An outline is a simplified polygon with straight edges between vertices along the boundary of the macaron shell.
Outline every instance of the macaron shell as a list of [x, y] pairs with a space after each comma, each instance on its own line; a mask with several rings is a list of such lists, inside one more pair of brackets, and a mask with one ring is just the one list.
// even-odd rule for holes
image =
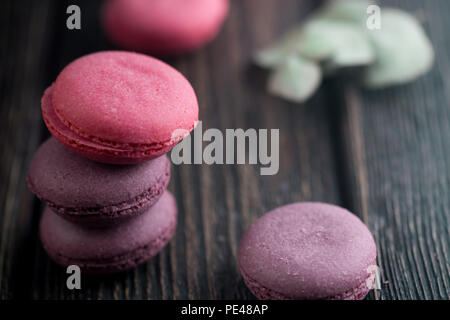
[[273, 210], [257, 220], [251, 225], [242, 238], [239, 251], [239, 264], [241, 271], [247, 282], [251, 282], [287, 299], [329, 299], [340, 296], [361, 286], [370, 276], [369, 267], [374, 265], [376, 257], [376, 247], [372, 236], [366, 226], [355, 216], [343, 208], [323, 203], [297, 203]]
[[127, 216], [137, 214], [157, 201], [164, 191], [170, 181], [170, 162], [166, 155], [135, 165], [116, 166], [94, 162], [84, 158], [68, 150], [52, 137], [42, 144], [35, 154], [31, 162], [27, 179], [30, 190], [43, 200], [49, 203], [52, 208], [60, 214], [74, 218], [86, 219], [87, 216], [101, 218], [114, 218], [118, 216]]
[[42, 217], [40, 227], [40, 236], [44, 248], [52, 259], [61, 266], [78, 265], [86, 273], [97, 274], [114, 273], [132, 268], [156, 255], [167, 243], [172, 237], [175, 231], [177, 214], [176, 204], [174, 198], [169, 192], [165, 192], [158, 202], [144, 213], [119, 224], [110, 226], [106, 228], [87, 228], [82, 225], [68, 221], [55, 214], [47, 206]]
[[119, 45], [129, 49], [160, 55], [171, 55], [178, 54], [193, 50], [211, 41], [218, 33], [229, 11], [229, 0], [167, 0], [163, 1], [133, 0], [111, 0], [106, 3], [102, 14], [104, 29], [111, 39]]

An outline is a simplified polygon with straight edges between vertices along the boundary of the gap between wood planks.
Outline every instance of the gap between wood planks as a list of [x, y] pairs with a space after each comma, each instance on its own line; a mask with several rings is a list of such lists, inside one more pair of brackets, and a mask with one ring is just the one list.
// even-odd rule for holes
[[[329, 123], [333, 138], [332, 148], [335, 155], [337, 179], [340, 193], [341, 205], [360, 217], [364, 224], [369, 228], [369, 206], [368, 202], [369, 190], [369, 184], [366, 164], [364, 135], [361, 110], [362, 106], [361, 96], [357, 85], [350, 79], [344, 76], [340, 78], [329, 79], [325, 81], [324, 85], [327, 96]], [[375, 289], [373, 294], [369, 293], [369, 298], [380, 299], [379, 292]], [[381, 255], [377, 254], [377, 265], [381, 266], [380, 256]]]
[[[343, 102], [342, 107], [344, 112], [343, 121], [341, 127], [343, 138], [346, 142], [346, 153], [348, 164], [348, 171], [352, 170], [352, 173], [347, 174], [347, 178], [352, 179], [353, 188], [351, 190], [356, 191], [356, 196], [353, 196], [351, 200], [346, 197], [345, 201], [351, 201], [352, 211], [356, 211], [360, 216], [362, 220], [369, 229], [368, 195], [369, 183], [368, 185], [367, 170], [365, 164], [365, 151], [363, 137], [363, 131], [361, 121], [360, 108], [361, 104], [359, 92], [353, 84], [347, 84], [343, 86], [342, 95]], [[374, 289], [374, 299], [379, 300], [378, 290]], [[377, 254], [377, 264], [381, 266], [380, 256]], [[378, 247], [376, 252], [379, 252]]]

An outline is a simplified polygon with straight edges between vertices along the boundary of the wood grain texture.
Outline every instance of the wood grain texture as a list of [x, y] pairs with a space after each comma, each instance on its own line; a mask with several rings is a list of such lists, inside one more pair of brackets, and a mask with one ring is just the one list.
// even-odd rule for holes
[[[329, 80], [307, 104], [297, 105], [269, 96], [265, 91], [266, 72], [251, 66], [251, 55], [257, 49], [271, 42], [291, 26], [306, 17], [320, 2], [309, 0], [233, 0], [230, 16], [218, 38], [204, 49], [182, 57], [166, 60], [190, 80], [198, 96], [203, 129], [212, 128], [280, 128], [280, 172], [274, 176], [259, 176], [259, 166], [241, 165], [174, 165], [169, 188], [177, 198], [179, 219], [176, 236], [157, 257], [129, 272], [105, 277], [83, 277], [81, 291], [67, 291], [65, 271], [53, 263], [41, 248], [38, 237], [38, 224], [43, 205], [26, 189], [25, 176], [31, 156], [48, 134], [40, 115], [40, 97], [45, 87], [50, 85], [62, 68], [76, 58], [87, 53], [114, 48], [104, 37], [99, 24], [100, 1], [32, 1], [20, 4], [16, 1], [8, 0], [1, 3], [0, 74], [1, 138], [0, 231], [0, 299], [21, 298], [52, 299], [254, 299], [242, 281], [237, 265], [239, 239], [250, 223], [270, 209], [292, 202], [305, 200], [331, 202], [346, 207], [361, 217], [374, 234], [378, 246], [382, 280], [390, 282], [382, 288], [379, 296], [370, 295], [369, 299], [449, 299], [450, 277], [449, 255], [450, 155], [449, 65], [450, 45], [446, 32], [450, 3], [444, 0], [399, 2], [395, 4], [429, 17], [426, 27], [438, 51], [436, 66], [433, 72], [413, 84], [383, 91], [367, 92], [350, 83], [344, 85], [338, 80]], [[69, 4], [78, 4], [82, 11], [82, 31], [70, 31], [65, 28], [66, 9]]]
[[0, 298], [12, 298], [16, 289], [25, 281], [29, 287], [30, 273], [26, 266], [31, 267], [32, 263], [31, 258], [35, 249], [32, 244], [37, 240], [35, 230], [38, 220], [33, 213], [36, 204], [35, 199], [26, 189], [25, 176], [30, 159], [39, 143], [42, 126], [40, 118], [39, 103], [45, 77], [46, 67], [44, 58], [48, 53], [49, 44], [46, 37], [51, 27], [51, 20], [48, 0], [41, 3], [29, 2], [27, 6], [19, 6], [12, 2], [4, 2], [0, 11], [1, 31], [1, 92], [0, 96], [1, 114], [1, 165], [0, 204], [1, 208], [0, 221]]

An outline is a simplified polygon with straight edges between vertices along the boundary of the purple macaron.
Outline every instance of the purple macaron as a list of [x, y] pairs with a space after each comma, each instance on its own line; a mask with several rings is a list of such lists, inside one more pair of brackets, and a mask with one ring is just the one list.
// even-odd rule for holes
[[44, 248], [52, 259], [57, 263], [65, 267], [72, 265], [78, 265], [85, 274], [105, 274], [118, 272], [130, 269], [142, 263], [156, 255], [168, 242], [174, 234], [177, 220], [177, 211], [174, 197], [167, 190], [156, 204], [140, 215], [129, 219], [125, 219], [119, 224], [113, 224], [106, 228], [89, 228], [82, 224], [72, 222], [55, 214], [47, 207], [44, 212], [41, 220], [40, 229], [41, 240]]
[[70, 220], [86, 222], [99, 222], [112, 221], [110, 218], [127, 217], [139, 214], [155, 203], [163, 193], [170, 179], [170, 163], [166, 155], [135, 165], [126, 165], [122, 166], [103, 164], [86, 159], [68, 150], [61, 145], [54, 138], [50, 138], [40, 147], [32, 159], [27, 178], [29, 189], [42, 200], [48, 203], [49, 207], [62, 216]]
[[287, 299], [304, 300], [318, 299], [337, 300], [362, 300], [372, 288], [376, 263], [376, 245], [370, 232], [360, 219], [345, 209], [333, 205], [321, 203], [296, 203], [275, 209], [255, 221], [246, 232], [241, 241], [239, 251], [239, 266], [245, 282], [248, 287], [257, 298], [283, 300]]

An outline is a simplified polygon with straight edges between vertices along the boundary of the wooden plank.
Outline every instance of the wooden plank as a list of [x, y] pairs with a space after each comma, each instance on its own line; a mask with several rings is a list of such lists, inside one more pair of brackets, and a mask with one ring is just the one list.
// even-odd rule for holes
[[344, 102], [339, 118], [343, 155], [344, 170], [346, 174], [350, 207], [361, 213], [373, 232], [378, 246], [378, 259], [384, 284], [381, 293], [381, 299], [450, 299], [449, 249], [450, 165], [450, 144], [448, 140], [450, 135], [449, 80], [449, 42], [446, 35], [448, 14], [450, 14], [450, 5], [448, 1], [434, 0], [430, 1], [381, 1], [382, 6], [392, 5], [410, 11], [425, 19], [425, 26], [435, 46], [437, 55], [436, 65], [432, 72], [414, 83], [390, 89], [374, 91], [361, 91], [351, 85], [338, 87]]
[[7, 299], [20, 295], [21, 288], [29, 286], [34, 246], [36, 239], [36, 227], [39, 218], [33, 215], [33, 209], [37, 203], [26, 187], [25, 177], [31, 157], [40, 140], [41, 129], [40, 118], [40, 99], [42, 91], [48, 52], [48, 38], [52, 33], [50, 1], [42, 1], [38, 4], [32, 1], [23, 2], [20, 6], [14, 1], [3, 1], [0, 12], [2, 24], [0, 29], [2, 42], [1, 47], [0, 72], [1, 76], [0, 115], [2, 122], [0, 137], [2, 144], [0, 173], [2, 182], [0, 186], [0, 299]]

